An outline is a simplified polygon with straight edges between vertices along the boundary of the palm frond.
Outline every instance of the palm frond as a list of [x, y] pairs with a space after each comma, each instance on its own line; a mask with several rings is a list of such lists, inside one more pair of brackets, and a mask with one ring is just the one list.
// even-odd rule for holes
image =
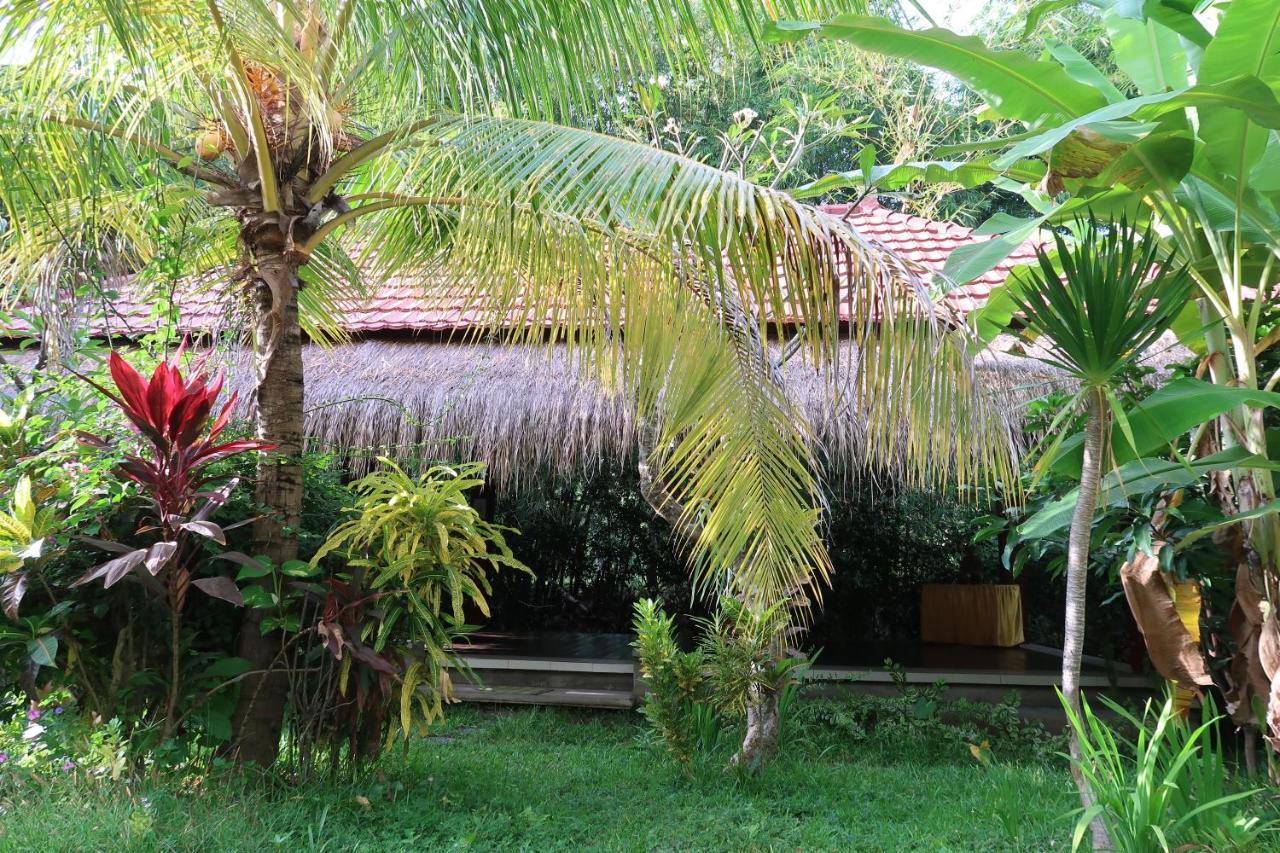
[[[711, 589], [775, 597], [830, 571], [819, 530], [818, 467], [809, 426], [789, 401], [769, 336], [803, 326], [802, 351], [852, 396], [869, 421], [868, 439], [858, 444], [864, 467], [887, 470], [919, 484], [987, 485], [1009, 471], [1010, 433], [978, 385], [960, 331], [951, 331], [931, 314], [916, 272], [829, 216], [706, 165], [632, 142], [539, 121], [489, 119], [436, 127], [431, 145], [369, 164], [407, 200], [439, 200], [411, 208], [426, 221], [451, 223], [451, 251], [442, 259], [431, 240], [420, 246], [382, 209], [350, 223], [384, 275], [443, 267], [456, 285], [448, 301], [468, 305], [481, 292], [489, 325], [524, 343], [564, 340], [583, 368], [626, 394], [639, 420], [658, 427], [657, 453], [663, 479], [682, 510], [700, 581]], [[837, 340], [851, 330], [860, 345], [856, 362], [839, 361]], [[358, 174], [346, 191], [366, 186]]]
[[1136, 232], [1125, 221], [1102, 222], [1086, 219], [1075, 223], [1079, 238], [1073, 241], [1055, 232], [1056, 255], [1037, 249], [1038, 266], [1028, 268], [1015, 279], [1014, 302], [1025, 319], [1026, 337], [1045, 336], [1050, 354], [1042, 360], [1071, 374], [1088, 388], [1107, 388], [1124, 368], [1134, 363], [1168, 329], [1189, 298], [1195, 285], [1185, 265], [1177, 265], [1174, 253], [1162, 253], [1159, 236], [1150, 230]]

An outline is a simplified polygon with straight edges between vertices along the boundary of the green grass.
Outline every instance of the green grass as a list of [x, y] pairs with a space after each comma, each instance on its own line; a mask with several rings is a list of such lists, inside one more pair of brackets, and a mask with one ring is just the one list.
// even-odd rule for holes
[[658, 747], [644, 739], [640, 716], [626, 713], [460, 708], [436, 737], [415, 743], [406, 755], [387, 758], [365, 782], [276, 788], [234, 777], [117, 785], [70, 781], [1, 795], [0, 849], [5, 850], [587, 850], [1043, 850], [1067, 848], [1074, 799], [1066, 768], [1026, 764], [980, 766], [959, 749], [953, 761], [893, 760], [878, 752], [792, 744], [775, 763], [753, 778], [725, 771], [714, 761], [683, 780]]

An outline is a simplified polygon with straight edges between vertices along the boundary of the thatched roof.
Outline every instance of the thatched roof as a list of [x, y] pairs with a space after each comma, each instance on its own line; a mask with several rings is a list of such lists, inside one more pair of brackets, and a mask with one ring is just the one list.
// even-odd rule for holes
[[[542, 469], [567, 474], [593, 469], [606, 459], [631, 459], [638, 445], [627, 401], [584, 377], [562, 346], [529, 348], [477, 343], [368, 340], [328, 348], [304, 346], [306, 433], [309, 448], [337, 452], [356, 472], [366, 469], [380, 454], [408, 462], [439, 459], [475, 459], [487, 462], [492, 478], [508, 487]], [[797, 357], [784, 368], [788, 393], [810, 420], [826, 457], [838, 462], [855, 459], [863, 425], [853, 394], [839, 392], [839, 401], [832, 400], [832, 384]], [[996, 397], [1012, 429], [1016, 428], [1024, 400], [1044, 394], [1061, 377], [1040, 362], [990, 349], [976, 362], [980, 384]], [[246, 402], [241, 414], [251, 415], [253, 375], [246, 352], [230, 357], [231, 383]]]
[[[437, 459], [478, 459], [488, 463], [491, 477], [510, 486], [540, 469], [566, 473], [591, 469], [605, 459], [631, 458], [637, 447], [627, 402], [582, 377], [561, 347], [514, 348], [450, 340], [449, 334], [473, 330], [483, 314], [467, 301], [431, 302], [419, 284], [397, 280], [380, 284], [365, 303], [347, 308], [346, 326], [359, 339], [326, 349], [313, 343], [304, 346], [306, 430], [309, 448], [335, 451], [359, 472], [381, 454], [410, 462]], [[855, 207], [828, 207], [825, 212], [845, 217], [858, 232], [922, 267], [940, 270], [953, 249], [979, 241], [967, 228], [922, 219], [883, 208], [873, 198]], [[832, 400], [832, 383], [796, 358], [785, 370], [788, 392], [812, 423], [824, 456], [838, 463], [856, 459], [862, 428], [855, 395], [842, 388]], [[999, 339], [975, 361], [979, 382], [996, 400], [1010, 433], [1016, 436], [1025, 400], [1044, 394], [1059, 378], [1053, 370], [1032, 359], [1012, 354], [1011, 339]], [[1028, 243], [987, 274], [943, 297], [954, 313], [962, 314], [981, 304], [1013, 267], [1034, 257], [1034, 246]], [[209, 290], [198, 290], [182, 299], [182, 329], [211, 333], [231, 326], [227, 302]], [[99, 334], [129, 337], [155, 328], [149, 306], [130, 299], [125, 286]], [[253, 376], [246, 350], [234, 345], [221, 353], [243, 402], [240, 415], [251, 416]], [[1166, 349], [1154, 357], [1158, 365], [1185, 357], [1185, 351]], [[0, 338], [24, 331], [16, 327], [0, 331]], [[33, 357], [21, 354], [17, 360], [29, 366]], [[0, 373], [0, 393], [7, 382]]]

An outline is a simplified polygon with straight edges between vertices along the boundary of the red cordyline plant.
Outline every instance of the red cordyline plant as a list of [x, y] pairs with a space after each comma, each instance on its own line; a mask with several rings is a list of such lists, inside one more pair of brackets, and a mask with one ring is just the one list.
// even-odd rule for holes
[[[232, 579], [219, 575], [192, 580], [191, 567], [199, 548], [198, 536], [225, 545], [224, 529], [208, 519], [226, 501], [236, 482], [233, 478], [214, 488], [218, 477], [207, 472], [208, 464], [245, 452], [271, 450], [276, 446], [252, 439], [219, 442], [237, 399], [234, 393], [213, 416], [224, 378], [221, 370], [211, 383], [201, 361], [190, 378], [185, 379], [178, 365], [185, 349], [185, 343], [171, 361], [159, 363], [148, 381], [113, 350], [108, 361], [116, 392], [85, 379], [117, 405], [143, 438], [141, 454], [128, 454], [117, 470], [120, 475], [137, 484], [150, 500], [152, 511], [135, 533], [140, 538], [156, 538], [146, 546], [84, 538], [98, 547], [122, 554], [89, 570], [72, 585], [84, 585], [100, 578], [108, 588], [132, 573], [162, 600], [169, 612], [171, 624], [171, 676], [166, 714], [166, 736], [172, 734], [179, 685], [181, 615], [190, 586], [239, 606], [244, 602]], [[109, 448], [108, 442], [94, 434], [79, 432], [81, 443], [98, 448]]]

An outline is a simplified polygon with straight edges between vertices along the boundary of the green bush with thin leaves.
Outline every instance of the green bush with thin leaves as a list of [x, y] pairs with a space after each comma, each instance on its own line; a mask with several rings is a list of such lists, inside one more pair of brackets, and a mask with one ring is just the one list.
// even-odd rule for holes
[[[1140, 718], [1104, 696], [1101, 701], [1119, 718], [1119, 726], [1098, 716], [1085, 700], [1080, 715], [1065, 700], [1063, 704], [1071, 724], [1078, 733], [1081, 756], [1076, 765], [1089, 781], [1096, 802], [1080, 812], [1073, 839], [1073, 849], [1081, 849], [1091, 821], [1100, 816], [1116, 849], [1128, 853], [1195, 849], [1218, 850], [1263, 850], [1280, 829], [1280, 824], [1248, 814], [1249, 801], [1258, 791], [1239, 789], [1227, 768], [1215, 727], [1222, 719], [1209, 701], [1202, 723], [1196, 727], [1181, 718], [1168, 699], [1157, 712], [1148, 701]], [[1136, 734], [1127, 737], [1125, 728]]]
[[703, 669], [704, 659], [701, 650], [685, 652], [680, 649], [675, 636], [675, 620], [651, 599], [636, 601], [634, 626], [636, 637], [634, 644], [642, 676], [649, 687], [641, 711], [686, 774], [699, 746], [697, 735], [699, 719], [705, 722], [710, 705], [706, 702], [707, 683]]

